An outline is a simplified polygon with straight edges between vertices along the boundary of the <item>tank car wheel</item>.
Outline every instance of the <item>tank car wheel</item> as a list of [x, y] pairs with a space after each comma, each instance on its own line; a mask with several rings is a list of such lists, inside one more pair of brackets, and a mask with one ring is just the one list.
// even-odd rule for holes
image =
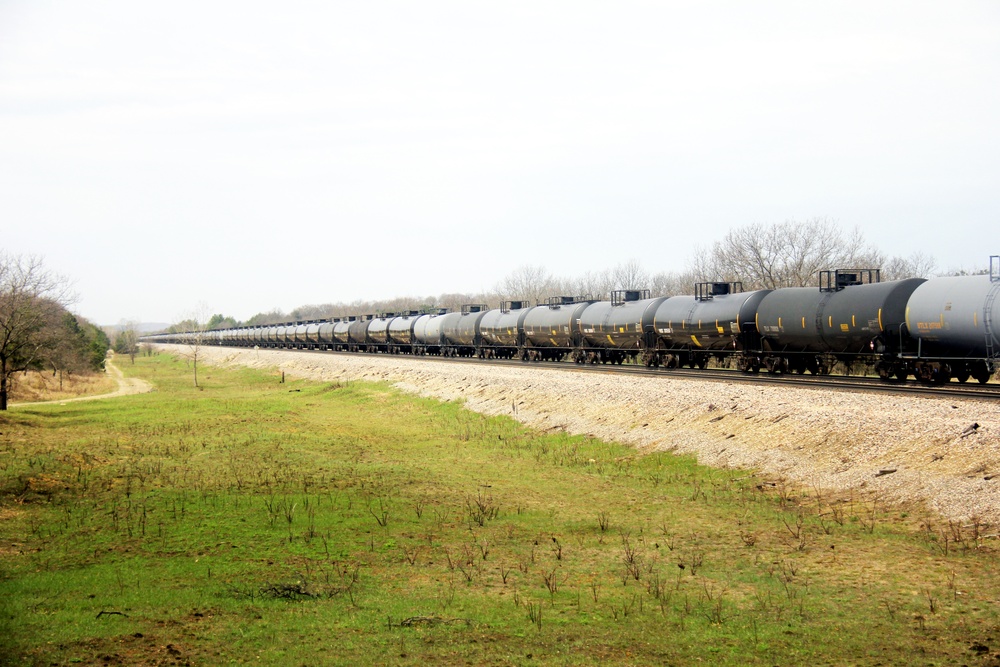
[[966, 369], [962, 369], [957, 372], [953, 376], [956, 381], [960, 383], [966, 383], [970, 376], [970, 372]]
[[893, 368], [891, 365], [880, 362], [876, 364], [876, 371], [880, 380], [884, 381], [888, 381], [892, 380], [893, 376]]
[[991, 369], [984, 363], [980, 362], [974, 366], [971, 372], [972, 377], [977, 380], [980, 384], [984, 384], [988, 383], [992, 375]]

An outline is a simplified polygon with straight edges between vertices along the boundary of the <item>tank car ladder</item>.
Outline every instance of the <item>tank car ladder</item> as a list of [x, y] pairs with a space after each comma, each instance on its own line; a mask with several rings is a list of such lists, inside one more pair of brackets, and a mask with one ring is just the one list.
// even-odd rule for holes
[[987, 359], [993, 359], [998, 357], [998, 353], [994, 348], [993, 342], [994, 338], [992, 316], [993, 305], [1000, 293], [1000, 256], [990, 256], [990, 278], [992, 286], [987, 296], [984, 306], [983, 318], [985, 333], [986, 355]]

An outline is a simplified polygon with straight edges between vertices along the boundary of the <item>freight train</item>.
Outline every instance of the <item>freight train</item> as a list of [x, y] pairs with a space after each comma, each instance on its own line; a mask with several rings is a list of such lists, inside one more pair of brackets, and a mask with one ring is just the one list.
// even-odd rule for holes
[[390, 313], [199, 332], [157, 334], [143, 337], [144, 342], [349, 351], [375, 353], [453, 356], [589, 363], [636, 363], [651, 367], [706, 367], [711, 360], [747, 372], [829, 374], [837, 364], [849, 371], [865, 365], [887, 381], [902, 381], [911, 376], [926, 384], [941, 384], [951, 380], [989, 382], [1000, 356], [1000, 256], [992, 256], [989, 274], [881, 282], [878, 269], [821, 271], [817, 286], [744, 291], [738, 282], [697, 283], [693, 295], [651, 298], [646, 290], [615, 290], [609, 300], [560, 296], [535, 305], [522, 301], [507, 301], [492, 310], [484, 304], [469, 304], [456, 311]]

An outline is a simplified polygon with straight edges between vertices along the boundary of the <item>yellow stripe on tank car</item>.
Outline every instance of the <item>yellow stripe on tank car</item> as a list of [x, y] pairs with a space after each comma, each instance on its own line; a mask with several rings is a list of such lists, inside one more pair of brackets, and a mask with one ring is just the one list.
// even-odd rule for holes
[[694, 344], [698, 347], [702, 347], [701, 343], [698, 340], [695, 335], [691, 335], [691, 338]]
[[614, 341], [610, 335], [609, 333], [607, 336], [608, 341], [613, 344], [614, 342]]
[[801, 325], [804, 330], [806, 326], [805, 322], [805, 318], [804, 315], [801, 319]]
[[857, 325], [856, 324], [855, 315], [852, 314], [852, 318], [851, 325], [852, 327]]
[[778, 324], [779, 330], [782, 326], [782, 319], [779, 315], [778, 322]]
[[978, 312], [974, 310], [973, 317], [973, 321], [974, 327], [978, 328]]
[[832, 328], [832, 316], [829, 316], [828, 319], [828, 327]]
[[878, 310], [878, 320], [879, 330], [883, 332], [884, 328], [882, 322], [882, 310], [880, 307]]

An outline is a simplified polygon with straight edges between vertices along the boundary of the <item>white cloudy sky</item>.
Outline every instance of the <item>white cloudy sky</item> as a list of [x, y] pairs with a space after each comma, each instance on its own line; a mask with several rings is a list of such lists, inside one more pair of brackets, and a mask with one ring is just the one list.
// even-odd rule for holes
[[73, 0], [0, 0], [0, 250], [43, 255], [49, 267], [74, 279], [79, 313], [98, 323], [176, 320], [202, 306], [243, 319], [261, 311], [313, 303], [488, 289], [518, 265], [538, 264], [567, 277], [636, 258], [651, 272], [684, 270], [695, 246], [708, 246], [735, 225], [826, 217], [862, 232], [888, 255], [931, 254], [941, 269], [979, 267], [1000, 250], [1000, 2], [468, 2], [316, 2]]

